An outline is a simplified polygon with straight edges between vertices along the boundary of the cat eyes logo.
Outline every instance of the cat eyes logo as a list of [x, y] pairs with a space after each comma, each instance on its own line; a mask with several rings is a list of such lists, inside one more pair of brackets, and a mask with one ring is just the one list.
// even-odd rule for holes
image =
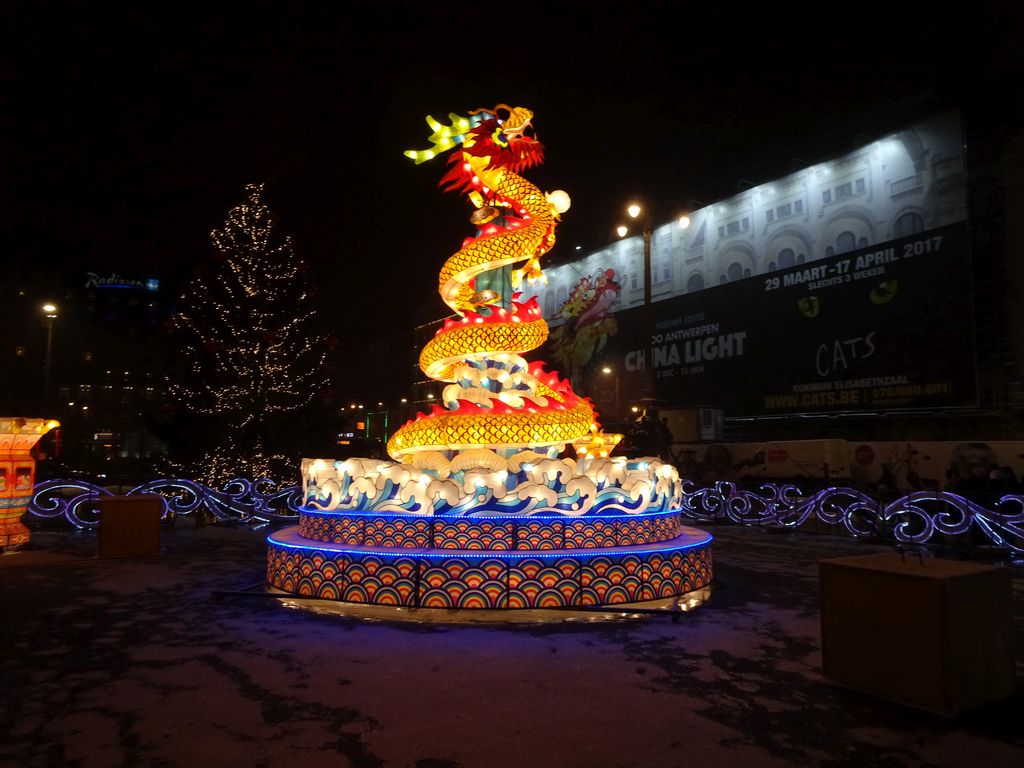
[[820, 311], [820, 302], [817, 296], [813, 295], [804, 297], [797, 300], [797, 306], [801, 313], [808, 317], [816, 317]]
[[890, 280], [880, 283], [872, 288], [869, 294], [869, 298], [872, 303], [878, 305], [884, 304], [890, 301], [896, 295], [898, 288], [898, 280]]

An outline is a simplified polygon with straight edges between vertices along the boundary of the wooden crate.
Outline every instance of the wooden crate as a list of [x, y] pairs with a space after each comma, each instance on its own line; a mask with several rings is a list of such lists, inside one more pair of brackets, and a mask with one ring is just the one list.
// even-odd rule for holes
[[137, 556], [158, 554], [160, 549], [160, 531], [163, 499], [155, 494], [139, 494], [132, 496], [116, 496], [102, 498], [99, 503], [100, 513], [98, 544], [98, 556], [103, 557]]
[[877, 554], [820, 560], [822, 657], [824, 675], [836, 683], [948, 716], [1015, 693], [1015, 666], [1012, 621], [1012, 591], [1010, 569], [998, 566], [894, 553]]

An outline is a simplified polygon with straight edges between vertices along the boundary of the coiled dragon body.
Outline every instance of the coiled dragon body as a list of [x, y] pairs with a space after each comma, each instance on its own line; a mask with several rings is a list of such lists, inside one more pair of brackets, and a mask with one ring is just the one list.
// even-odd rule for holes
[[465, 193], [476, 208], [470, 220], [478, 229], [444, 264], [439, 275], [439, 294], [460, 319], [447, 321], [421, 352], [419, 365], [428, 377], [449, 383], [443, 394], [444, 408], [439, 406], [400, 427], [388, 443], [388, 453], [397, 460], [432, 454], [481, 449], [511, 453], [525, 449], [560, 450], [595, 430], [595, 415], [589, 401], [574, 394], [568, 383], [545, 371], [541, 363], [527, 364], [521, 355], [542, 345], [549, 332], [535, 300], [521, 301], [520, 284], [541, 278], [539, 260], [554, 244], [558, 216], [568, 208], [568, 196], [560, 192], [546, 194], [518, 174], [543, 160], [543, 148], [533, 135], [530, 110], [499, 105], [493, 109], [473, 111], [468, 118], [451, 113], [449, 126], [430, 118], [432, 150], [405, 152], [419, 164], [458, 145], [441, 186]]

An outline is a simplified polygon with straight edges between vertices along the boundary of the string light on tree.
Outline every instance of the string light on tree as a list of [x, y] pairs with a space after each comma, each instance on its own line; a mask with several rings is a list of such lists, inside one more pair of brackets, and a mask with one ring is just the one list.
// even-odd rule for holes
[[212, 485], [238, 476], [279, 478], [292, 473], [293, 458], [266, 453], [264, 446], [280, 442], [276, 435], [291, 426], [283, 416], [305, 407], [321, 387], [325, 340], [309, 330], [315, 315], [310, 284], [304, 277], [304, 265], [296, 258], [291, 238], [278, 236], [270, 213], [262, 198], [263, 184], [248, 184], [245, 202], [232, 208], [223, 226], [210, 232], [215, 251], [215, 267], [193, 279], [182, 299], [182, 308], [172, 321], [186, 370], [168, 385], [170, 396], [186, 413], [201, 417], [202, 448], [195, 457], [197, 474]]

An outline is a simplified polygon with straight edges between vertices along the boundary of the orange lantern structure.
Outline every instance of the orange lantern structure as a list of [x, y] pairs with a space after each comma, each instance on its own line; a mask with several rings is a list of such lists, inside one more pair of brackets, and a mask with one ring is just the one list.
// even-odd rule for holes
[[0, 549], [13, 549], [25, 546], [31, 540], [30, 530], [20, 521], [32, 497], [35, 478], [35, 460], [31, 453], [32, 449], [47, 432], [59, 426], [59, 421], [38, 418], [0, 417]]

